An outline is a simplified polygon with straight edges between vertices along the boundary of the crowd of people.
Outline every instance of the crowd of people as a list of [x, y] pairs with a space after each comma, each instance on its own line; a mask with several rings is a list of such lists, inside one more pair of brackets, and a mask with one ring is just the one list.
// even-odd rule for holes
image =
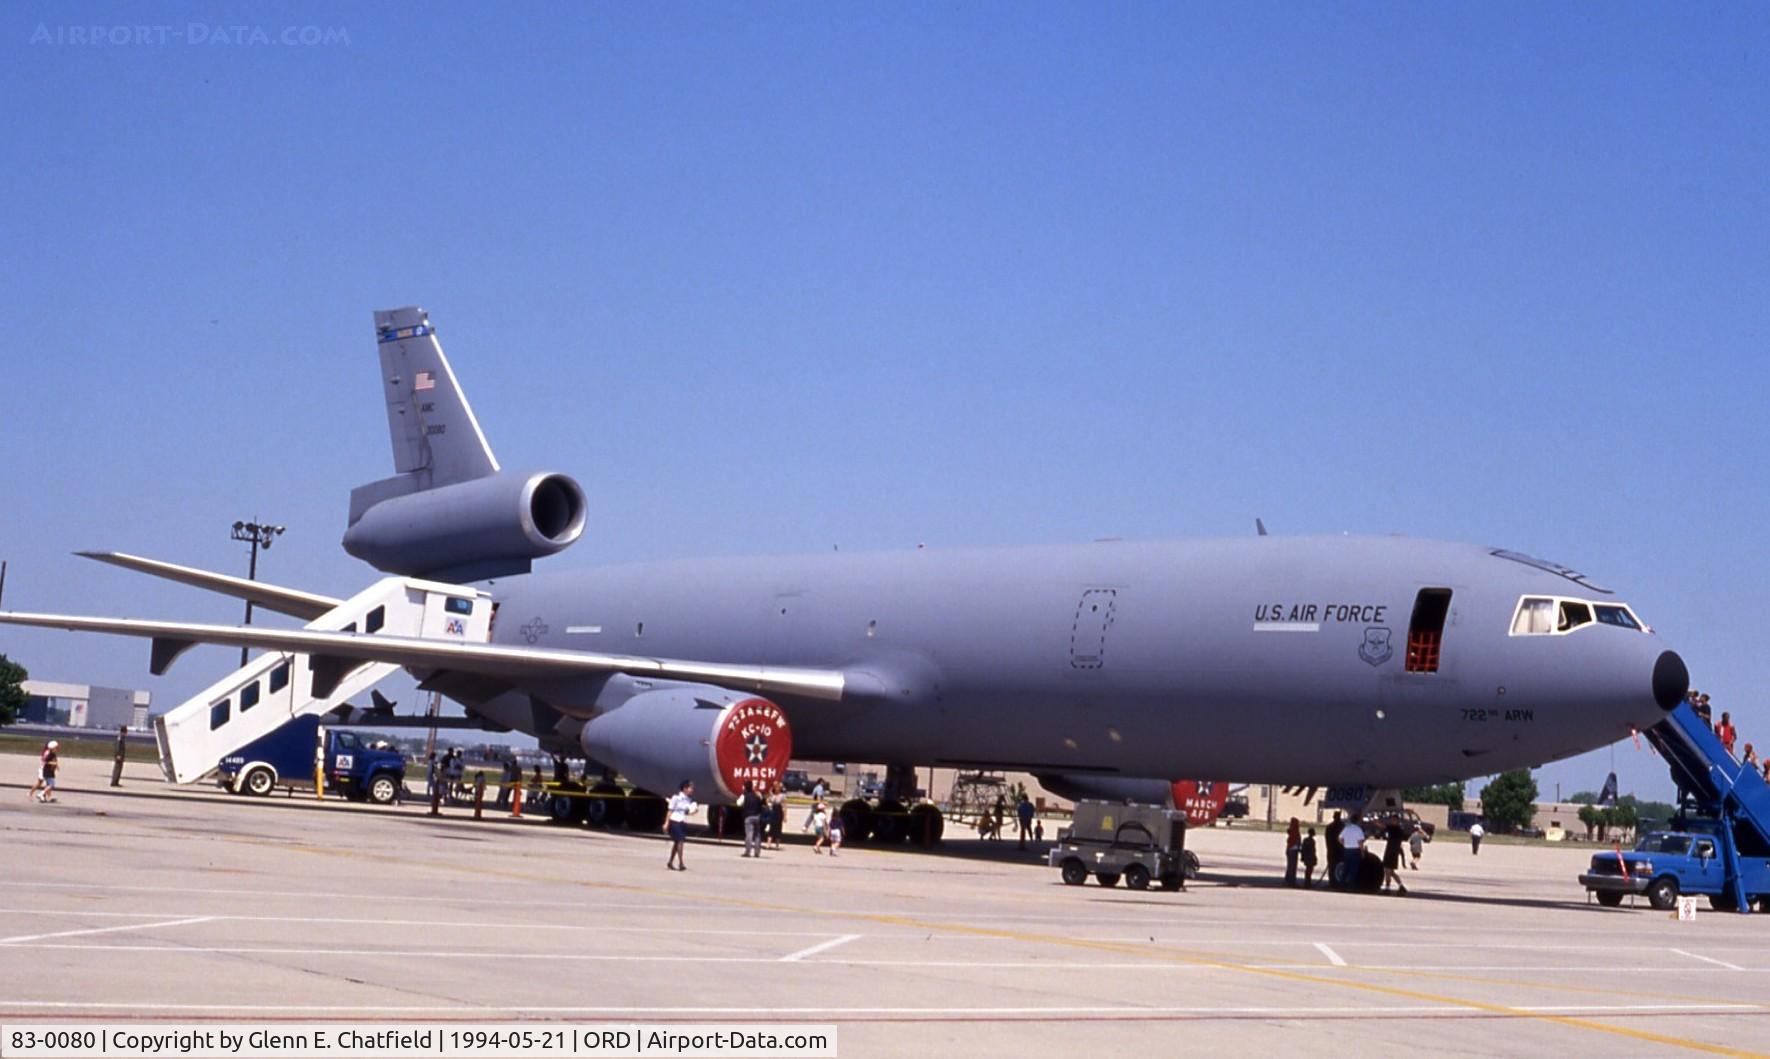
[[[1318, 885], [1350, 888], [1379, 888], [1363, 885], [1367, 871], [1374, 883], [1380, 865], [1380, 889], [1403, 897], [1409, 892], [1400, 875], [1401, 869], [1418, 870], [1429, 836], [1421, 822], [1408, 822], [1398, 816], [1372, 822], [1370, 829], [1357, 817], [1346, 817], [1336, 810], [1325, 829], [1324, 843], [1318, 846], [1316, 831], [1314, 827], [1304, 828], [1298, 818], [1292, 816], [1286, 832], [1285, 847], [1286, 864], [1285, 885], [1310, 889], [1317, 885], [1316, 870], [1325, 852], [1325, 866]], [[1478, 852], [1479, 836], [1472, 833], [1472, 848]], [[1380, 841], [1380, 855], [1374, 847]]]
[[[1718, 721], [1713, 718], [1709, 695], [1692, 688], [1686, 695], [1686, 700], [1698, 717], [1710, 726], [1726, 751], [1737, 758], [1742, 765], [1761, 773], [1766, 782], [1770, 782], [1770, 755], [1762, 760], [1751, 741], [1738, 744], [1738, 733], [1729, 711], [1722, 711]], [[1736, 753], [1736, 743], [1740, 747]]]

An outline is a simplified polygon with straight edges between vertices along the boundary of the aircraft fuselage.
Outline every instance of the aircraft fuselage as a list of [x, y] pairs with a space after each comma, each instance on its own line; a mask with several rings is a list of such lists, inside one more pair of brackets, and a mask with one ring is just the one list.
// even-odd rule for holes
[[[849, 674], [850, 692], [836, 703], [782, 697], [800, 758], [1164, 777], [1205, 776], [1302, 784], [1399, 786], [1473, 776], [1537, 764], [1607, 744], [1657, 720], [1684, 668], [1651, 630], [1591, 621], [1570, 630], [1525, 636], [1513, 632], [1521, 598], [1538, 597], [1617, 605], [1619, 597], [1573, 572], [1477, 546], [1400, 538], [1253, 538], [1163, 543], [1114, 542], [1016, 549], [894, 552], [670, 561], [528, 575], [497, 582], [495, 643], [839, 669]], [[632, 691], [601, 678], [530, 686], [526, 690], [570, 717], [586, 718]], [[1435, 668], [1425, 672], [1427, 638], [1410, 650], [1416, 607], [1433, 608], [1421, 590], [1449, 592], [1440, 630], [1434, 630]], [[531, 731], [521, 710], [496, 718]]]

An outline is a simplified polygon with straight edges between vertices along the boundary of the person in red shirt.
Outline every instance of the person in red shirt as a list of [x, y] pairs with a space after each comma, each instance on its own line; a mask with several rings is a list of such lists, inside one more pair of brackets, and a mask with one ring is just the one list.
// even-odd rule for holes
[[1720, 721], [1715, 727], [1715, 731], [1727, 753], [1732, 754], [1735, 741], [1737, 737], [1736, 730], [1731, 721], [1729, 712], [1723, 711]]

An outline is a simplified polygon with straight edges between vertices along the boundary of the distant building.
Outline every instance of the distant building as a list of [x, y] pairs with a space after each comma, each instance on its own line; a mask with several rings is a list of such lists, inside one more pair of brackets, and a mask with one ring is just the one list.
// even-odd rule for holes
[[27, 697], [21, 720], [29, 723], [110, 729], [125, 725], [133, 729], [145, 729], [152, 695], [147, 690], [129, 690], [38, 680], [25, 680], [21, 686]]

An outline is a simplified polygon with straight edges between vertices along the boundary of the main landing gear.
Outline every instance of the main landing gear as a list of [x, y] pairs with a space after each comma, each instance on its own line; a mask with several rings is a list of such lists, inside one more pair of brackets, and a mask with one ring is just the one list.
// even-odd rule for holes
[[913, 766], [889, 765], [876, 805], [862, 798], [849, 799], [839, 809], [843, 822], [845, 843], [869, 843], [885, 846], [907, 844], [932, 849], [940, 843], [944, 830], [944, 819], [938, 807], [931, 803], [917, 800], [920, 794], [915, 785], [915, 770]]

